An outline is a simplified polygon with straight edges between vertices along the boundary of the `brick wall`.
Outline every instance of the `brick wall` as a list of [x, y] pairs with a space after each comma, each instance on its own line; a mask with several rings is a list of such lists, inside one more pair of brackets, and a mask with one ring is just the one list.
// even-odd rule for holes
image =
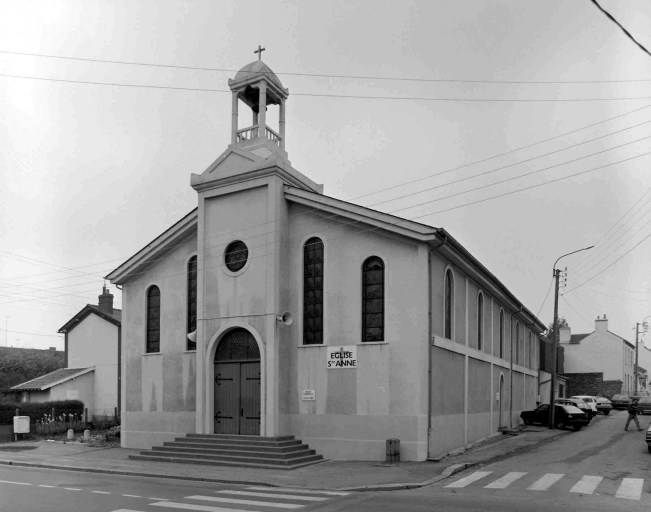
[[563, 375], [568, 379], [566, 396], [582, 395], [601, 396], [610, 398], [615, 394], [621, 393], [622, 385], [622, 381], [618, 380], [603, 381], [603, 372], [592, 372], [590, 373], [567, 373]]

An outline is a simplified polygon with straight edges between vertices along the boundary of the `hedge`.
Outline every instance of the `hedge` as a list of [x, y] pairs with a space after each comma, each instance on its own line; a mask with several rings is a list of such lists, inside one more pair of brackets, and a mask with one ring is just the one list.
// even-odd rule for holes
[[44, 417], [45, 414], [50, 415], [54, 407], [56, 418], [62, 414], [76, 414], [78, 418], [83, 419], [84, 409], [84, 403], [78, 400], [67, 400], [63, 401], [54, 401], [38, 403], [0, 403], [0, 425], [13, 425], [13, 418], [18, 407], [20, 416], [30, 416], [30, 423], [34, 423]]

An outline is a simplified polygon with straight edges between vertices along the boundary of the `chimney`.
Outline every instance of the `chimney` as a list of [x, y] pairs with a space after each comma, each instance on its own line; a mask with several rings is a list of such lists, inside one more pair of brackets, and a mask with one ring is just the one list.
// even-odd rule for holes
[[559, 343], [570, 343], [571, 339], [571, 328], [569, 327], [561, 327], [559, 330]]
[[108, 290], [106, 286], [103, 286], [103, 292], [98, 298], [98, 304], [100, 311], [112, 315], [113, 313], [113, 296]]
[[596, 331], [605, 332], [608, 330], [608, 321], [606, 317], [606, 314], [604, 314], [603, 318], [598, 317], [595, 321], [595, 329]]

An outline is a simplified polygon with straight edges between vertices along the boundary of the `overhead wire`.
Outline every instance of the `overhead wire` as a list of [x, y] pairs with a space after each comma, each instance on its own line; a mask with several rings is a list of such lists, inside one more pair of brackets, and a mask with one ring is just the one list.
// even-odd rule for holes
[[[546, 103], [567, 102], [577, 102], [581, 103], [592, 102], [650, 100], [651, 96], [645, 96], [610, 98], [588, 98], [584, 97], [563, 99], [559, 98], [508, 99], [500, 98], [488, 98], [484, 99], [474, 98], [441, 98], [404, 96], [381, 96], [309, 93], [292, 92], [292, 96], [307, 97], [316, 97], [365, 100], [416, 101], [451, 102], [502, 102], [506, 103], [521, 102], [542, 102]], [[199, 92], [214, 92], [232, 94], [230, 90], [189, 87], [167, 86], [144, 84], [130, 84], [111, 82], [102, 82], [83, 80], [60, 79], [19, 75], [0, 73], [2, 77], [75, 84], [90, 85], [168, 90], [179, 90]]]
[[[432, 174], [413, 180], [392, 186], [359, 196], [353, 198], [347, 201], [353, 201], [403, 186], [418, 182], [475, 165], [504, 156], [572, 134], [640, 111], [651, 107], [651, 105], [645, 105], [645, 106], [632, 110], [580, 128], [576, 129], [530, 144], [505, 152], [459, 166], [437, 173]], [[104, 261], [89, 265], [82, 266], [77, 268], [84, 268], [117, 261], [122, 261], [126, 258], [124, 257]], [[24, 279], [51, 274], [49, 273], [43, 273], [34, 275], [24, 276], [8, 279]], [[276, 221], [276, 219], [271, 221], [246, 227], [245, 229], [267, 225]], [[73, 277], [66, 277], [44, 282], [52, 282], [71, 278]], [[547, 156], [549, 154], [544, 154], [539, 157]], [[297, 215], [303, 215], [305, 212]], [[209, 239], [214, 237], [206, 237]], [[60, 272], [56, 270], [54, 273]], [[173, 247], [178, 247], [182, 244]]]
[[[274, 72], [275, 75], [308, 77], [315, 78], [337, 78], [361, 80], [371, 80], [421, 82], [446, 83], [519, 84], [589, 84], [650, 82], [651, 78], [643, 79], [613, 80], [567, 81], [508, 81], [486, 80], [418, 78], [410, 77], [392, 77], [372, 75], [353, 75], [282, 72]], [[201, 71], [260, 74], [260, 71], [249, 71], [241, 69], [216, 68], [140, 62], [130, 61], [75, 57], [54, 55], [50, 54], [34, 53], [0, 50], [0, 53], [7, 54], [77, 61], [149, 67]]]

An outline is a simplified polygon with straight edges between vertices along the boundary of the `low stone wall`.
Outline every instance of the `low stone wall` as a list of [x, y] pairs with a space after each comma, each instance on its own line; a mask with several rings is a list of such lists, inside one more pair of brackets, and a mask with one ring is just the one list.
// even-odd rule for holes
[[603, 372], [591, 372], [589, 373], [566, 373], [562, 375], [568, 379], [567, 388], [567, 396], [583, 395], [602, 396], [610, 398], [615, 394], [621, 393], [622, 385], [622, 381], [618, 380], [603, 381]]

